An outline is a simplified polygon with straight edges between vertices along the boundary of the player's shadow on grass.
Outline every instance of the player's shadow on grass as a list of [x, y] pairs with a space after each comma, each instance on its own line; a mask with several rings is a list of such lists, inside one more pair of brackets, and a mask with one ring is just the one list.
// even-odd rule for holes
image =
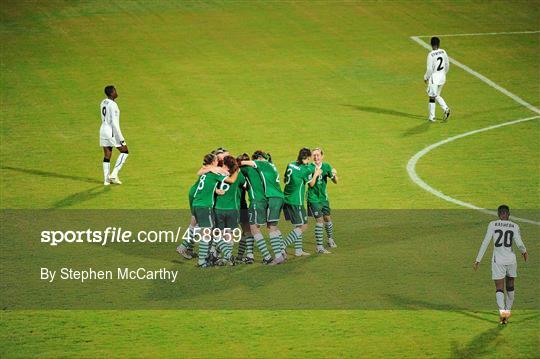
[[53, 203], [52, 208], [62, 208], [69, 207], [73, 205], [78, 203], [87, 201], [106, 193], [111, 189], [102, 185], [100, 185], [83, 191], [72, 194], [60, 200]]
[[101, 182], [95, 178], [69, 175], [52, 172], [40, 170], [20, 168], [11, 166], [1, 166], [0, 169], [4, 170], [9, 170], [22, 173], [34, 175], [38, 176], [55, 178], [66, 179], [84, 182], [96, 184]]
[[400, 117], [414, 119], [426, 119], [426, 117], [421, 115], [412, 114], [395, 110], [375, 107], [371, 106], [351, 105], [347, 104], [343, 104], [343, 106], [355, 109], [359, 111], [387, 115]]
[[456, 341], [452, 341], [452, 349], [451, 358], [476, 358], [484, 356], [489, 354], [493, 354], [495, 349], [493, 344], [501, 333], [505, 326], [501, 325], [498, 325], [494, 327], [481, 333], [473, 338], [468, 344], [461, 348]]
[[409, 129], [403, 133], [402, 137], [406, 137], [420, 134], [425, 132], [434, 124], [429, 123], [426, 119], [425, 122]]
[[492, 315], [492, 312], [472, 312], [471, 310], [456, 306], [456, 305], [445, 303], [433, 303], [423, 300], [408, 298], [403, 296], [397, 295], [386, 295], [386, 298], [393, 304], [399, 307], [399, 309], [425, 309], [441, 311], [449, 311], [473, 318], [478, 320], [485, 321], [491, 323], [495, 323], [494, 321], [481, 315], [482, 314]]

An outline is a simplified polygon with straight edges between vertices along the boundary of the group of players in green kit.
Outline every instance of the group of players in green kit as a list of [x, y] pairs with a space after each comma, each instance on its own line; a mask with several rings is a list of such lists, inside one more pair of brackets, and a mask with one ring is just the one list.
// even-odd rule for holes
[[[288, 164], [283, 177], [284, 189], [282, 190], [280, 175], [269, 153], [258, 150], [250, 156], [246, 153], [235, 158], [225, 149], [219, 148], [204, 157], [202, 166], [197, 175], [197, 180], [188, 193], [191, 212], [191, 221], [183, 241], [177, 248], [177, 252], [187, 259], [198, 258], [198, 267], [207, 267], [217, 265], [234, 265], [239, 263], [254, 264], [254, 247], [260, 251], [264, 264], [272, 265], [283, 264], [287, 259], [287, 247], [294, 246], [294, 255], [298, 257], [311, 255], [303, 248], [303, 236], [308, 228], [307, 220], [308, 214], [316, 219], [315, 229], [316, 254], [327, 254], [331, 253], [324, 247], [324, 231], [326, 230], [328, 247], [337, 247], [333, 237], [333, 226], [327, 191], [327, 184], [329, 180], [337, 184], [337, 172], [327, 162], [323, 162], [323, 150], [319, 148], [312, 149], [302, 148], [299, 152], [296, 160]], [[286, 220], [290, 221], [294, 228], [284, 237], [278, 226], [282, 210]], [[263, 230], [266, 226], [271, 250], [270, 252]], [[236, 257], [233, 253], [235, 242], [238, 243]], [[193, 250], [198, 244], [198, 254]], [[307, 211], [305, 204], [307, 190]]]

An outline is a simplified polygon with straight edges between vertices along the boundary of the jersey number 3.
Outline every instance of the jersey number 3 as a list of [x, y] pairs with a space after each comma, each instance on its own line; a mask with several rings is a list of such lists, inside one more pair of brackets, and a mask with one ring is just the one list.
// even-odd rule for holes
[[508, 230], [504, 232], [501, 230], [496, 230], [495, 232], [498, 236], [495, 242], [495, 247], [500, 247], [504, 244], [505, 247], [511, 247], [512, 245], [513, 240], [514, 232], [510, 230]]
[[443, 59], [442, 57], [438, 57], [436, 60], [438, 61], [437, 71], [440, 71], [444, 69], [443, 63]]

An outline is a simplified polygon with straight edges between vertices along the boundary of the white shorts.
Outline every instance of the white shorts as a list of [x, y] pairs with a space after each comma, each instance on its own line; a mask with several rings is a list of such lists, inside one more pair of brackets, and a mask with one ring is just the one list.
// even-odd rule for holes
[[440, 95], [442, 88], [444, 85], [445, 84], [440, 85], [429, 83], [426, 91], [427, 91], [429, 97], [436, 97]]
[[122, 147], [122, 144], [115, 138], [117, 137], [100, 137], [99, 140], [99, 145], [102, 147]]
[[492, 279], [494, 280], [498, 280], [503, 279], [506, 277], [513, 277], [513, 278], [517, 277], [517, 263], [505, 265], [492, 262]]

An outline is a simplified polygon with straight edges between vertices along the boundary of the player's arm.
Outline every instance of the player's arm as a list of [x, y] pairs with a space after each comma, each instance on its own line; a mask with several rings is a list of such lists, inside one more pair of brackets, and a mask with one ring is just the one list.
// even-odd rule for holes
[[337, 170], [335, 168], [331, 167], [330, 173], [330, 177], [333, 183], [335, 184], [339, 183], [338, 182]]
[[312, 177], [310, 178], [308, 177], [309, 182], [308, 183], [309, 187], [314, 187], [316, 183], [318, 176], [322, 173], [322, 169], [320, 168], [315, 167], [315, 171], [312, 173]]
[[228, 176], [229, 174], [229, 172], [224, 168], [217, 166], [210, 166], [206, 165], [208, 166], [202, 166], [197, 173], [197, 176], [199, 176], [207, 173], [210, 172], [217, 174]]
[[113, 128], [113, 130], [117, 137], [120, 142], [125, 142], [125, 138], [124, 138], [120, 128], [119, 117], [119, 111], [117, 107], [117, 105], [113, 104], [115, 105], [110, 106], [110, 112], [112, 119], [111, 124]]
[[255, 161], [247, 160], [243, 160], [245, 161], [241, 161], [241, 166], [248, 166], [256, 168], [257, 166]]
[[493, 229], [490, 222], [483, 241], [475, 261], [473, 265], [473, 270], [477, 270], [480, 263], [493, 236]]
[[427, 57], [427, 67], [426, 72], [424, 76], [424, 82], [427, 83], [430, 78], [432, 74], [433, 65], [432, 62], [433, 60], [429, 53]]
[[449, 59], [447, 54], [445, 51], [444, 58], [444, 63], [445, 69], [445, 73], [448, 73], [450, 65]]
[[519, 227], [518, 227], [515, 233], [514, 238], [514, 242], [522, 254], [523, 257], [526, 262], [528, 258], [528, 254], [525, 246], [522, 240]]
[[224, 179], [224, 182], [231, 184], [235, 182], [238, 176], [239, 170], [236, 170], [233, 174], [229, 176]]

